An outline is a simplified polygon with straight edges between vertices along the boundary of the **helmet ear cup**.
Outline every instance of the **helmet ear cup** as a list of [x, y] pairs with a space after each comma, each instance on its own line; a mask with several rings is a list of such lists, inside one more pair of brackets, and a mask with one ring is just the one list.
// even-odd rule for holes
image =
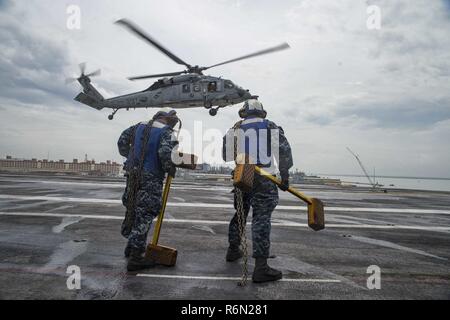
[[268, 113], [264, 110], [262, 110], [262, 112], [263, 116], [261, 117], [266, 118], [267, 114]]
[[246, 101], [242, 107], [240, 109], [238, 113], [239, 117], [241, 118], [245, 118], [247, 116], [248, 108], [248, 102]]

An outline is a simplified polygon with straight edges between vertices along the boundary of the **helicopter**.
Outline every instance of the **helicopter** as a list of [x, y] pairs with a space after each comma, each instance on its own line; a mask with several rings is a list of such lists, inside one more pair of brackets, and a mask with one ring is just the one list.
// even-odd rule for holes
[[131, 81], [154, 78], [160, 78], [145, 90], [105, 99], [91, 83], [91, 77], [100, 75], [100, 70], [85, 74], [86, 63], [79, 64], [81, 74], [78, 78], [66, 78], [66, 84], [77, 80], [84, 90], [73, 99], [98, 110], [105, 108], [112, 108], [112, 112], [108, 117], [109, 121], [113, 119], [115, 114], [121, 109], [152, 108], [159, 108], [169, 106], [173, 108], [190, 108], [203, 107], [209, 110], [210, 116], [215, 116], [220, 108], [240, 103], [250, 99], [255, 99], [259, 97], [253, 95], [247, 90], [234, 83], [230, 80], [202, 74], [205, 70], [222, 65], [274, 52], [290, 48], [288, 44], [284, 43], [280, 45], [206, 67], [194, 66], [185, 62], [162, 45], [132, 22], [126, 19], [120, 19], [115, 23], [125, 28], [153, 46], [178, 64], [186, 66], [185, 70], [167, 73], [129, 77]]

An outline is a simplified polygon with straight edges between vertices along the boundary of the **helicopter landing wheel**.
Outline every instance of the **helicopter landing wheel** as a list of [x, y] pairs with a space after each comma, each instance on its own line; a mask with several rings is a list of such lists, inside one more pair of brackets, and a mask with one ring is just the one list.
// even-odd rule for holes
[[114, 109], [112, 113], [113, 114], [108, 115], [108, 119], [111, 120], [113, 120], [115, 113], [120, 109]]
[[216, 108], [212, 108], [209, 110], [209, 114], [212, 116], [216, 116], [218, 111], [218, 109]]

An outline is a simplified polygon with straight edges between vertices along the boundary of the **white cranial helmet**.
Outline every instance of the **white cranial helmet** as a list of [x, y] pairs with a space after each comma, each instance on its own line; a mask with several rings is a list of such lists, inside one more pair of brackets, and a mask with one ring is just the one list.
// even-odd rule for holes
[[247, 116], [253, 115], [260, 116], [264, 118], [266, 117], [267, 113], [264, 109], [262, 103], [255, 99], [250, 99], [245, 102], [243, 106], [239, 111], [239, 116], [242, 118], [249, 117]]
[[177, 115], [176, 114], [176, 111], [173, 109], [168, 107], [164, 107], [153, 116], [153, 119], [156, 119], [160, 117], [173, 116]]

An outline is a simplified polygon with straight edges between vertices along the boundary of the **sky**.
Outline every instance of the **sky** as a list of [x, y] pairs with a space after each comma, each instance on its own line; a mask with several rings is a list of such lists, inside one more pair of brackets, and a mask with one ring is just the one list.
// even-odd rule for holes
[[[294, 167], [307, 173], [362, 174], [361, 170], [346, 146], [358, 154], [369, 172], [375, 170], [380, 175], [450, 177], [450, 0], [375, 0], [371, 1], [349, 0], [246, 1], [230, 0], [152, 1], [142, 0], [52, 1], [46, 0], [16, 1], [0, 0], [0, 158], [9, 155], [20, 158], [83, 159], [85, 154], [98, 161], [112, 160], [122, 161], [116, 143], [121, 132], [135, 123], [149, 119], [157, 109], [119, 111], [112, 122], [107, 119], [108, 110], [98, 111], [72, 100], [80, 91], [79, 83], [65, 84], [66, 77], [79, 75], [78, 64], [86, 61], [88, 72], [101, 68], [102, 75], [91, 80], [105, 98], [146, 89], [154, 80], [132, 82], [126, 79], [130, 76], [183, 70], [177, 64], [113, 22], [121, 18], [132, 20], [183, 59], [193, 65], [209, 65], [286, 42], [292, 49], [210, 69], [208, 74], [229, 79], [257, 95], [268, 113], [268, 118], [283, 128], [293, 150]], [[237, 114], [240, 104], [221, 109], [216, 117], [210, 117], [204, 108], [179, 110], [178, 114], [183, 121], [183, 128], [193, 135], [195, 126], [202, 126], [204, 147], [220, 145], [208, 132], [224, 132], [239, 119]], [[67, 7], [74, 4], [80, 8], [80, 29], [69, 29]], [[373, 5], [380, 10], [380, 28], [367, 28], [367, 22], [372, 16]], [[190, 144], [185, 140], [182, 145], [188, 152]]]

